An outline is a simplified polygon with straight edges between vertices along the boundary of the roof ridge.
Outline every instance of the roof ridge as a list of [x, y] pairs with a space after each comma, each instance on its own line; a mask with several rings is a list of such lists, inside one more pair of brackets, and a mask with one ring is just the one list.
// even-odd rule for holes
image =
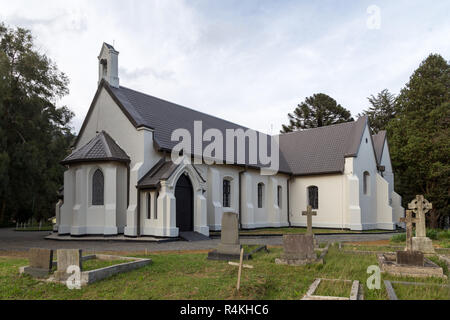
[[312, 131], [314, 130], [327, 128], [345, 125], [353, 125], [357, 123], [362, 117], [361, 118], [357, 118], [359, 119], [355, 121], [350, 121], [346, 122], [333, 124], [325, 126], [310, 128], [302, 130], [298, 130], [291, 132], [277, 134], [280, 136], [292, 134], [297, 133], [302, 133]]

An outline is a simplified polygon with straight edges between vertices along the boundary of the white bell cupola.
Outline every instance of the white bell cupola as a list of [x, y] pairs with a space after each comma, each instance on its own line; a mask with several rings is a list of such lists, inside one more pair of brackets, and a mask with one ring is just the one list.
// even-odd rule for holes
[[101, 80], [104, 79], [108, 82], [110, 86], [118, 88], [119, 87], [118, 66], [118, 58], [119, 52], [114, 49], [114, 47], [106, 43], [103, 43], [101, 51], [98, 57], [99, 63], [99, 77], [98, 84], [100, 84]]

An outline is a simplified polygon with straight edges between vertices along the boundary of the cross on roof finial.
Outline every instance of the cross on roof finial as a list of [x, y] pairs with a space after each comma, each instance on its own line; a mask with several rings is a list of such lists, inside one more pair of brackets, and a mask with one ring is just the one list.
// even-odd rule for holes
[[311, 235], [313, 234], [312, 229], [312, 216], [317, 216], [317, 212], [316, 211], [312, 211], [312, 206], [310, 205], [307, 206], [307, 211], [303, 211], [302, 214], [303, 216], [307, 216], [307, 235]]

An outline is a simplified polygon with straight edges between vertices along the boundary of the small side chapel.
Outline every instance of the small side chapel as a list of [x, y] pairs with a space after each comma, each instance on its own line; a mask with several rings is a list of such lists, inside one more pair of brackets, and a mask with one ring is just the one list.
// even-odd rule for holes
[[182, 232], [195, 232], [208, 236], [211, 230], [220, 230], [222, 214], [229, 211], [238, 213], [240, 228], [247, 229], [270, 227], [306, 226], [306, 217], [301, 214], [310, 205], [317, 214], [312, 222], [314, 227], [360, 230], [379, 229], [394, 230], [404, 213], [400, 196], [394, 190], [394, 178], [385, 131], [372, 137], [367, 117], [362, 117], [353, 122], [279, 135], [280, 160], [278, 173], [273, 175], [261, 175], [259, 166], [243, 164], [208, 164], [173, 163], [170, 154], [177, 142], [171, 141], [171, 133], [180, 127], [194, 133], [194, 121], [202, 121], [204, 131], [213, 128], [223, 132], [229, 129], [247, 129], [234, 123], [142, 93], [120, 85], [118, 61], [119, 52], [111, 45], [104, 43], [98, 56], [99, 78], [97, 90], [73, 147], [73, 152], [60, 162], [65, 166], [63, 200], [57, 203], [55, 231], [62, 235], [82, 236], [87, 235], [123, 235], [131, 237], [149, 236], [160, 237], [177, 237]]

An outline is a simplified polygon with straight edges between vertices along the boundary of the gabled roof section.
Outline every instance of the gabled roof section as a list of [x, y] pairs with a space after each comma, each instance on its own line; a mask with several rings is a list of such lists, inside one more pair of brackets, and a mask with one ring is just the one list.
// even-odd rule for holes
[[107, 161], [114, 161], [128, 163], [130, 159], [123, 149], [121, 149], [113, 139], [104, 131], [99, 133], [85, 145], [78, 149], [73, 152], [60, 163], [64, 165], [77, 163], [84, 162]]
[[[138, 182], [137, 188], [144, 189], [148, 188], [150, 189], [159, 187], [161, 181], [169, 179], [179, 166], [179, 165], [174, 164], [171, 160], [167, 160], [163, 158], [159, 162], [154, 165]], [[204, 178], [202, 176], [196, 167], [193, 164], [192, 166], [202, 180], [205, 182]]]
[[287, 161], [293, 175], [309, 175], [333, 173], [342, 173], [344, 169], [346, 157], [356, 157], [358, 153], [362, 138], [365, 126], [367, 125], [367, 117], [361, 117], [355, 122], [351, 122], [294, 132], [280, 135], [280, 149]]
[[381, 131], [377, 134], [372, 136], [372, 138], [374, 146], [374, 150], [376, 155], [377, 161], [378, 164], [382, 163], [381, 162], [382, 157], [385, 143], [387, 135], [386, 131]]

